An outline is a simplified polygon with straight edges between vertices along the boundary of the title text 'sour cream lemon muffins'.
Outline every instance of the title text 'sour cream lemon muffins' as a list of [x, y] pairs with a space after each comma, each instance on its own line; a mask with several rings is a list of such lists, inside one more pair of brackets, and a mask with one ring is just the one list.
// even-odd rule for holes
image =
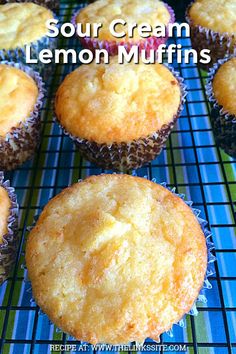
[[35, 3], [39, 5], [45, 6], [45, 7], [49, 8], [54, 11], [54, 10], [58, 10], [59, 8], [60, 1], [58, 0], [0, 0], [0, 4], [10, 3], [14, 3], [19, 2], [19, 3], [24, 2], [28, 2]]
[[43, 93], [43, 87], [42, 80], [39, 75], [30, 68], [22, 65], [6, 62], [0, 62], [0, 170], [11, 170], [19, 166], [32, 156], [38, 144], [40, 135], [40, 117], [39, 113], [42, 105]]
[[223, 58], [227, 54], [233, 53], [236, 43], [236, 0], [197, 0], [189, 6], [187, 12], [187, 19], [191, 27], [191, 34], [192, 46], [199, 52], [203, 49], [211, 49], [211, 64], [204, 65], [204, 69], [210, 67], [219, 59]]
[[209, 99], [212, 105], [212, 110], [211, 114], [213, 129], [215, 134], [216, 142], [231, 156], [236, 158], [236, 57], [232, 56], [218, 61], [210, 71], [206, 89]]
[[[11, 4], [0, 5], [0, 58], [3, 60], [14, 61], [18, 62], [19, 61], [25, 63], [25, 45], [31, 45], [31, 58], [36, 58], [42, 49], [54, 47], [56, 40], [45, 35], [48, 31], [46, 24], [46, 21], [53, 18], [53, 13], [48, 9], [33, 3], [9, 3]], [[37, 68], [41, 69], [40, 64], [38, 64]]]
[[126, 175], [102, 175], [91, 177], [66, 189], [49, 203], [43, 211], [36, 225], [30, 234], [26, 247], [26, 262], [34, 296], [38, 304], [54, 323], [62, 329], [80, 340], [92, 343], [106, 343], [119, 344], [134, 341], [144, 341], [146, 336], [158, 340], [160, 334], [169, 329], [191, 309], [203, 285], [207, 264], [207, 249], [204, 234], [196, 217], [184, 201], [165, 188], [145, 179]]
[[[143, 23], [147, 23], [153, 27], [161, 24], [167, 26], [175, 21], [174, 12], [168, 5], [161, 1], [157, 0], [149, 0], [145, 1], [133, 0], [98, 0], [76, 13], [72, 21], [75, 25], [80, 22], [84, 27], [86, 23], [101, 23], [103, 26], [100, 31], [98, 38], [93, 37], [93, 35], [90, 37], [81, 38], [81, 41], [84, 46], [90, 49], [101, 48], [107, 49], [110, 54], [115, 55], [117, 54], [117, 49], [119, 45], [124, 45], [128, 51], [134, 44], [138, 45], [140, 49], [146, 49], [147, 51], [151, 49], [157, 49], [159, 45], [165, 43], [168, 37], [168, 31], [165, 37], [154, 37], [153, 35], [147, 38], [143, 38], [139, 36], [137, 29], [135, 29], [133, 38], [128, 38], [127, 31], [129, 25], [136, 23], [139, 25]], [[116, 19], [121, 19], [127, 22], [127, 25], [116, 25], [116, 32], [126, 31], [126, 36], [122, 38], [117, 38], [112, 35], [109, 29], [110, 23]]]
[[17, 227], [18, 205], [17, 207], [16, 197], [14, 193], [14, 189], [9, 186], [9, 181], [4, 181], [4, 177], [2, 172], [0, 172], [0, 211], [1, 209], [0, 218], [0, 284], [6, 279], [9, 274], [13, 264], [15, 260], [16, 252], [18, 244]]
[[119, 64], [116, 57], [112, 57], [109, 64], [98, 64], [83, 65], [68, 75], [60, 86], [56, 94], [55, 111], [59, 122], [75, 141], [81, 152], [87, 159], [104, 168], [110, 168], [118, 170], [136, 168], [153, 159], [160, 153], [181, 110], [184, 100], [185, 93], [183, 84], [177, 73], [172, 73], [168, 68], [161, 64], [146, 65], [142, 63], [138, 64], [129, 63]]

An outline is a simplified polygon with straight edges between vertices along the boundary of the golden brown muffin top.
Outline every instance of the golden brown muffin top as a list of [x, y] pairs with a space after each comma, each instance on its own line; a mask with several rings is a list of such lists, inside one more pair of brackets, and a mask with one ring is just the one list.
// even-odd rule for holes
[[11, 202], [8, 194], [6, 190], [6, 189], [1, 186], [0, 187], [0, 211], [1, 209], [0, 218], [0, 244], [2, 243], [3, 237], [7, 233], [8, 229], [8, 218], [10, 214], [10, 210]]
[[219, 105], [223, 106], [224, 111], [226, 111], [232, 114], [236, 115], [236, 58], [233, 58], [221, 65], [213, 80], [213, 92], [216, 99]]
[[191, 209], [179, 198], [163, 187], [145, 179], [126, 175], [102, 175], [91, 177], [64, 190], [45, 207], [36, 225], [30, 234], [26, 249], [26, 260], [34, 296], [38, 304], [55, 324], [78, 339], [94, 343], [102, 342], [116, 344], [129, 342], [135, 340], [142, 342], [146, 337], [157, 339], [161, 333], [168, 329], [190, 310], [203, 284], [207, 261], [207, 254], [205, 238], [198, 222]]
[[177, 113], [180, 103], [181, 96], [179, 83], [172, 73], [164, 65], [160, 64], [146, 65], [142, 63], [138, 64], [126, 63], [122, 65], [117, 63], [117, 58], [113, 57], [109, 64], [99, 64], [93, 63], [89, 65], [83, 65], [68, 75], [60, 86], [57, 93], [55, 106], [56, 114], [60, 122], [68, 132], [77, 137], [82, 138], [99, 143], [128, 142], [137, 139], [149, 136], [161, 128], [163, 124], [168, 124], [173, 120], [173, 116]]
[[236, 34], [236, 0], [196, 0], [190, 8], [189, 13], [190, 18], [195, 25], [199, 25], [220, 33]]
[[17, 127], [19, 123], [25, 121], [30, 115], [34, 108], [38, 95], [38, 90], [37, 86], [35, 82], [31, 77], [21, 70], [8, 65], [0, 64], [0, 137], [5, 137], [8, 132], [10, 132], [13, 127]]
[[37, 5], [33, 3], [12, 3], [10, 4], [0, 5], [0, 49], [14, 49], [18, 47], [22, 48], [24, 45], [29, 44], [40, 39], [45, 36], [48, 30], [46, 26], [46, 21], [54, 17], [51, 11], [42, 6]]
[[89, 23], [102, 23], [103, 26], [100, 31], [98, 39], [101, 40], [122, 41], [126, 40], [133, 41], [144, 39], [139, 36], [137, 29], [135, 29], [133, 38], [128, 38], [127, 32], [128, 30], [128, 26], [118, 25], [115, 27], [117, 32], [126, 31], [126, 37], [120, 38], [115, 37], [110, 33], [109, 26], [112, 21], [116, 19], [123, 19], [130, 25], [134, 23], [140, 24], [145, 22], [154, 27], [161, 24], [168, 25], [171, 17], [167, 8], [163, 2], [158, 0], [148, 0], [144, 1], [136, 0], [99, 0], [83, 8], [76, 17], [76, 22], [84, 24]]

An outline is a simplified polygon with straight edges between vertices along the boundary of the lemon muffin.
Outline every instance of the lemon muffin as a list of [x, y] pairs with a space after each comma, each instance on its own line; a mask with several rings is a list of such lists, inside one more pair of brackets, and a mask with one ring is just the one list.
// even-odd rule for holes
[[17, 222], [18, 208], [13, 188], [9, 186], [9, 181], [4, 181], [4, 177], [2, 172], [0, 172], [0, 211], [1, 209], [0, 218], [0, 284], [6, 279], [8, 275], [15, 260], [17, 245], [18, 247]]
[[211, 63], [206, 65], [200, 64], [206, 69], [210, 67], [219, 59], [223, 58], [227, 54], [233, 53], [234, 48], [236, 41], [236, 0], [197, 0], [190, 5], [187, 11], [187, 20], [191, 27], [191, 34], [192, 46], [199, 52], [203, 49], [211, 49]]
[[196, 217], [184, 201], [165, 188], [145, 179], [126, 175], [102, 175], [91, 177], [66, 189], [49, 203], [44, 209], [36, 225], [30, 234], [26, 247], [26, 262], [34, 296], [38, 304], [54, 323], [63, 330], [80, 340], [92, 343], [108, 343], [117, 344], [135, 341], [143, 342], [147, 336], [157, 340], [160, 334], [169, 329], [191, 309], [203, 285], [207, 264], [207, 249], [204, 234]]
[[0, 4], [10, 3], [23, 2], [27, 2], [36, 3], [36, 4], [44, 6], [54, 11], [56, 10], [56, 12], [59, 8], [60, 1], [58, 0], [0, 0]]
[[38, 144], [40, 135], [40, 117], [39, 112], [42, 105], [43, 93], [42, 81], [39, 75], [31, 69], [22, 65], [5, 62], [0, 62], [0, 169], [5, 170], [10, 170], [19, 166], [32, 156]]
[[211, 119], [212, 117], [212, 123], [217, 143], [232, 157], [236, 157], [236, 103], [235, 99], [236, 85], [236, 57], [232, 57], [220, 60], [215, 65], [210, 72], [206, 88], [207, 93], [212, 106]]
[[[159, 45], [165, 43], [168, 37], [168, 32], [165, 37], [158, 38], [152, 35], [148, 38], [143, 38], [139, 36], [137, 28], [135, 29], [133, 38], [128, 38], [128, 24], [136, 23], [139, 25], [143, 23], [147, 23], [154, 27], [161, 24], [168, 26], [169, 23], [174, 23], [175, 19], [175, 16], [172, 8], [163, 2], [158, 0], [148, 0], [144, 2], [137, 0], [99, 0], [78, 11], [73, 17], [72, 21], [75, 25], [79, 23], [85, 26], [86, 23], [102, 23], [103, 26], [100, 30], [98, 38], [93, 37], [93, 33], [90, 37], [81, 38], [81, 41], [84, 46], [90, 49], [101, 48], [107, 49], [111, 55], [116, 55], [118, 46], [121, 45], [125, 45], [127, 49], [130, 49], [134, 44], [139, 46], [142, 49], [150, 50], [152, 48], [157, 49]], [[121, 38], [116, 38], [110, 33], [109, 26], [112, 21], [120, 18], [128, 23], [124, 26], [118, 25], [116, 27], [116, 31], [125, 31], [126, 33], [125, 37]]]
[[74, 139], [83, 155], [89, 160], [104, 168], [112, 168], [118, 170], [136, 168], [153, 159], [160, 153], [181, 110], [185, 93], [182, 81], [176, 73], [172, 73], [167, 67], [161, 64], [146, 65], [142, 63], [138, 64], [129, 63], [119, 64], [116, 57], [112, 57], [109, 64], [98, 64], [83, 65], [68, 75], [58, 89], [55, 102], [55, 112], [59, 122], [65, 130]]
[[[55, 39], [45, 35], [48, 31], [46, 24], [46, 21], [53, 18], [53, 13], [48, 9], [33, 3], [8, 3], [10, 4], [0, 5], [0, 58], [10, 61], [20, 61], [25, 63], [25, 46], [30, 44], [31, 50], [31, 58], [33, 59], [38, 58], [38, 54], [42, 49], [49, 48], [53, 48], [55, 45]], [[39, 65], [34, 64], [36, 68], [42, 70], [43, 67]]]

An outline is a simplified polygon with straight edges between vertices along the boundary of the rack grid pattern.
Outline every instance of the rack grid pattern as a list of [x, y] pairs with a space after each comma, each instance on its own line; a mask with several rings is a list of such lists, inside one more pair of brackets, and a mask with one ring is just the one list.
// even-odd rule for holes
[[[236, 353], [236, 233], [235, 201], [236, 197], [236, 162], [216, 146], [209, 117], [209, 106], [207, 102], [204, 87], [204, 82], [207, 74], [199, 69], [193, 64], [173, 64], [183, 77], [188, 88], [188, 95], [184, 110], [176, 125], [163, 152], [151, 163], [137, 170], [136, 174], [151, 179], [155, 178], [157, 182], [167, 182], [168, 187], [176, 187], [176, 192], [186, 194], [186, 199], [194, 201], [194, 206], [201, 210], [201, 216], [208, 221], [213, 234], [212, 238], [215, 244], [215, 255], [217, 260], [214, 264], [215, 272], [210, 278], [212, 289], [206, 291], [208, 302], [197, 306], [199, 313], [196, 317], [187, 315], [184, 321], [185, 327], [174, 326], [172, 338], [168, 333], [161, 336], [161, 344], [176, 345], [186, 345], [187, 353]], [[28, 229], [49, 199], [56, 195], [64, 188], [80, 179], [90, 175], [111, 172], [99, 169], [82, 158], [69, 138], [65, 137], [53, 118], [53, 101], [57, 87], [64, 77], [77, 66], [76, 65], [57, 65], [55, 72], [46, 85], [47, 94], [42, 113], [42, 140], [38, 151], [32, 159], [17, 170], [6, 175], [16, 190], [20, 207], [20, 225], [19, 229], [21, 241], [16, 264], [9, 279], [0, 288], [0, 353], [26, 354], [30, 353], [49, 354], [49, 344], [81, 344], [58, 330], [39, 309], [33, 300], [29, 282], [25, 281], [26, 275], [24, 264], [24, 250]], [[78, 8], [75, 2], [63, 0], [61, 4], [59, 17], [62, 23], [69, 21], [74, 10]], [[80, 49], [77, 38], [67, 40], [60, 39], [59, 47]], [[189, 38], [172, 38], [170, 42], [182, 44], [184, 49], [192, 47]], [[88, 352], [92, 353], [93, 349], [89, 347]]]

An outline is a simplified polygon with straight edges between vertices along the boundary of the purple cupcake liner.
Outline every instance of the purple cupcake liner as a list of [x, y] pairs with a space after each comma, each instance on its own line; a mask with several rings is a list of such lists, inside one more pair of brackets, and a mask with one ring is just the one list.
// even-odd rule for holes
[[40, 111], [43, 104], [44, 91], [44, 84], [39, 74], [33, 70], [29, 67], [25, 66], [20, 63], [15, 63], [6, 61], [2, 61], [0, 64], [5, 64], [14, 67], [23, 71], [31, 77], [36, 82], [39, 92], [36, 104], [35, 104], [33, 112], [30, 115], [25, 121], [20, 123], [18, 127], [13, 127], [11, 131], [7, 134], [5, 138], [0, 137], [0, 170], [10, 170], [14, 169], [18, 167], [28, 159], [32, 157], [39, 143], [40, 137], [40, 130], [41, 124], [40, 115]]
[[[214, 248], [215, 250], [214, 243], [210, 241], [212, 234], [209, 230], [207, 221], [199, 217], [201, 211], [193, 207], [193, 202], [185, 200], [185, 194], [179, 194], [175, 192], [176, 188], [172, 188], [167, 187], [167, 183], [165, 182], [159, 184], [167, 189], [175, 195], [183, 200], [190, 208], [197, 219], [201, 227], [203, 233], [205, 237], [207, 250], [207, 267], [205, 276], [203, 284], [198, 296], [189, 312], [184, 315], [182, 319], [172, 326], [176, 325], [183, 328], [186, 327], [185, 320], [185, 315], [198, 316], [197, 303], [207, 304], [206, 290], [211, 290], [212, 286], [208, 278], [215, 274], [215, 271], [213, 263], [216, 261], [216, 257], [213, 254]], [[26, 264], [25, 262], [22, 267], [25, 271], [24, 281], [27, 285], [27, 291], [31, 297], [30, 302], [32, 306], [36, 306], [37, 304], [33, 296], [31, 282], [29, 279]], [[34, 228], [39, 217], [39, 215], [35, 215], [33, 226], [28, 227], [29, 232]], [[48, 322], [56, 327], [56, 333], [64, 333], [61, 329], [55, 326], [53, 322], [48, 318]], [[173, 327], [170, 330], [166, 332], [170, 337], [173, 337]], [[47, 316], [40, 307], [39, 314], [43, 316]], [[68, 338], [71, 340], [77, 339], [68, 334]], [[157, 183], [155, 177], [151, 182]], [[135, 172], [131, 174], [135, 176], [137, 175]], [[80, 343], [86, 343], [85, 341]], [[131, 342], [129, 346], [132, 346]], [[79, 180], [78, 182], [83, 181]]]
[[218, 60], [223, 58], [227, 55], [233, 54], [235, 50], [236, 40], [235, 36], [228, 33], [219, 33], [199, 25], [195, 25], [189, 15], [189, 11], [193, 3], [193, 1], [188, 7], [186, 11], [186, 20], [190, 26], [190, 32], [192, 47], [196, 50], [199, 55], [202, 49], [209, 49], [211, 52], [211, 62], [208, 64], [204, 64], [200, 63], [198, 64], [202, 69], [207, 70], [213, 66]]
[[19, 242], [19, 239], [17, 231], [18, 225], [18, 206], [14, 188], [10, 187], [9, 181], [4, 181], [4, 177], [3, 172], [0, 171], [0, 187], [3, 187], [7, 192], [11, 202], [10, 213], [8, 220], [8, 232], [2, 237], [2, 241], [0, 245], [0, 285], [5, 281], [9, 274], [11, 270], [13, 264], [16, 258], [16, 254]]
[[136, 169], [149, 162], [155, 159], [161, 152], [175, 124], [183, 109], [187, 92], [185, 84], [184, 86], [184, 81], [176, 71], [167, 65], [165, 65], [172, 73], [179, 82], [181, 93], [181, 101], [177, 112], [173, 118], [168, 124], [164, 124], [158, 131], [144, 138], [134, 140], [128, 143], [125, 142], [108, 144], [101, 144], [74, 136], [71, 134], [58, 122], [65, 135], [69, 136], [75, 143], [83, 157], [98, 166], [105, 169], [112, 169], [116, 171], [122, 171]]
[[[109, 54], [113, 56], [118, 54], [118, 46], [124, 46], [128, 53], [133, 46], [138, 46], [140, 52], [143, 48], [149, 56], [151, 49], [157, 49], [161, 44], [165, 44], [168, 39], [168, 32], [165, 37], [156, 38], [158, 37], [151, 37], [137, 41], [128, 40], [126, 41], [104, 40], [95, 39], [88, 37], [83, 38], [77, 37], [80, 39], [81, 43], [84, 47], [93, 51], [96, 49], [106, 49]], [[175, 22], [175, 14], [173, 9], [166, 3], [165, 5], [170, 14], [170, 19], [169, 24]], [[74, 13], [72, 17], [71, 22], [76, 27], [76, 18], [81, 10], [81, 8]]]
[[213, 66], [210, 70], [208, 76], [206, 84], [206, 92], [209, 101], [211, 105], [211, 121], [216, 142], [224, 151], [232, 157], [236, 158], [236, 115], [231, 114], [222, 107], [218, 102], [214, 95], [213, 88], [213, 82], [215, 75], [220, 67], [225, 63], [231, 59], [236, 57], [236, 55], [231, 55], [219, 60]]

